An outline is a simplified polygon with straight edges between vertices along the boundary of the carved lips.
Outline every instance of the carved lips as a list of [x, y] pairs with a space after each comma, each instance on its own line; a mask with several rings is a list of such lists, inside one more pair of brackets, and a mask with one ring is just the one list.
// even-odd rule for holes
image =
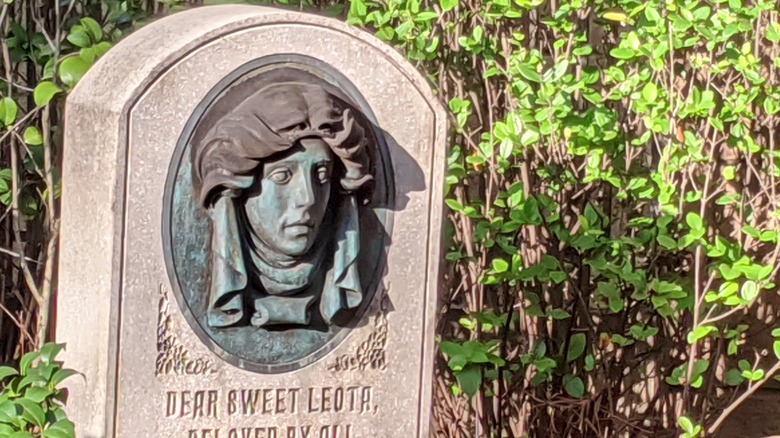
[[313, 231], [315, 227], [314, 222], [310, 219], [303, 219], [284, 225], [284, 231], [289, 234], [295, 237], [302, 237], [310, 235]]

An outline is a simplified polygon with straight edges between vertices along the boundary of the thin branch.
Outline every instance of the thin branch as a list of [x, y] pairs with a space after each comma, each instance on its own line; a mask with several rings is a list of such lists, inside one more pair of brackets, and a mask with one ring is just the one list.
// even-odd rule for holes
[[28, 262], [36, 264], [40, 263], [36, 260], [22, 255], [17, 252], [1, 247], [0, 248], [0, 253], [3, 253], [11, 256], [18, 259], [22, 258], [26, 260]]
[[707, 430], [710, 435], [714, 434], [722, 424], [739, 406], [768, 381], [780, 370], [780, 360], [765, 374], [765, 378], [757, 382], [726, 408], [717, 419]]

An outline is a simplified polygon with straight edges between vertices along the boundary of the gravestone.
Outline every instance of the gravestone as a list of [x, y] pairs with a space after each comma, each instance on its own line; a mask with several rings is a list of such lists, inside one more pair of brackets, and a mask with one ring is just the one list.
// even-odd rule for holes
[[439, 281], [446, 116], [424, 80], [402, 56], [369, 35], [330, 18], [260, 7], [231, 5], [197, 8], [161, 19], [130, 35], [96, 63], [67, 99], [66, 109], [60, 261], [56, 341], [66, 343], [65, 365], [84, 374], [70, 380], [68, 410], [80, 437], [285, 438], [423, 437], [429, 435], [434, 351], [434, 319]]

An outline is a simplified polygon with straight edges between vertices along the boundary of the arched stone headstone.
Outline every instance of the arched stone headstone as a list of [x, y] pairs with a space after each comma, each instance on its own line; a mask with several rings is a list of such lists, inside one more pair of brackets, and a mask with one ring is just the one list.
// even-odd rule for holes
[[97, 62], [68, 98], [66, 109], [60, 261], [56, 341], [67, 343], [64, 362], [85, 376], [70, 378], [68, 410], [80, 437], [291, 438], [423, 437], [429, 434], [435, 312], [439, 280], [446, 115], [422, 77], [400, 55], [371, 36], [330, 18], [260, 7], [231, 5], [198, 8], [158, 20], [128, 37]]

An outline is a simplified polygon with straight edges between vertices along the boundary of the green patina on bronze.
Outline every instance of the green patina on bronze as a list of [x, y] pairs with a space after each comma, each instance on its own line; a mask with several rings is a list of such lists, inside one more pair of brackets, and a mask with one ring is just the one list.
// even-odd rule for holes
[[[314, 312], [329, 326], [342, 311], [358, 307], [363, 298], [357, 267], [359, 248], [359, 230], [356, 196], [366, 197], [372, 179], [367, 148], [370, 140], [350, 109], [321, 86], [298, 82], [284, 82], [266, 86], [241, 102], [214, 125], [202, 139], [197, 139], [192, 148], [193, 182], [200, 206], [207, 210], [212, 224], [212, 279], [207, 320], [211, 328], [222, 328], [248, 324], [259, 327], [273, 325], [309, 325]], [[317, 310], [310, 307], [315, 301], [320, 301]]]
[[383, 259], [389, 208], [392, 196], [389, 167], [379, 132], [350, 97], [322, 75], [289, 63], [251, 72], [226, 87], [198, 117], [183, 145], [180, 164], [174, 171], [170, 203], [170, 243], [179, 297], [188, 316], [208, 338], [210, 346], [240, 366], [264, 372], [286, 371], [308, 364], [358, 318], [373, 294]]

